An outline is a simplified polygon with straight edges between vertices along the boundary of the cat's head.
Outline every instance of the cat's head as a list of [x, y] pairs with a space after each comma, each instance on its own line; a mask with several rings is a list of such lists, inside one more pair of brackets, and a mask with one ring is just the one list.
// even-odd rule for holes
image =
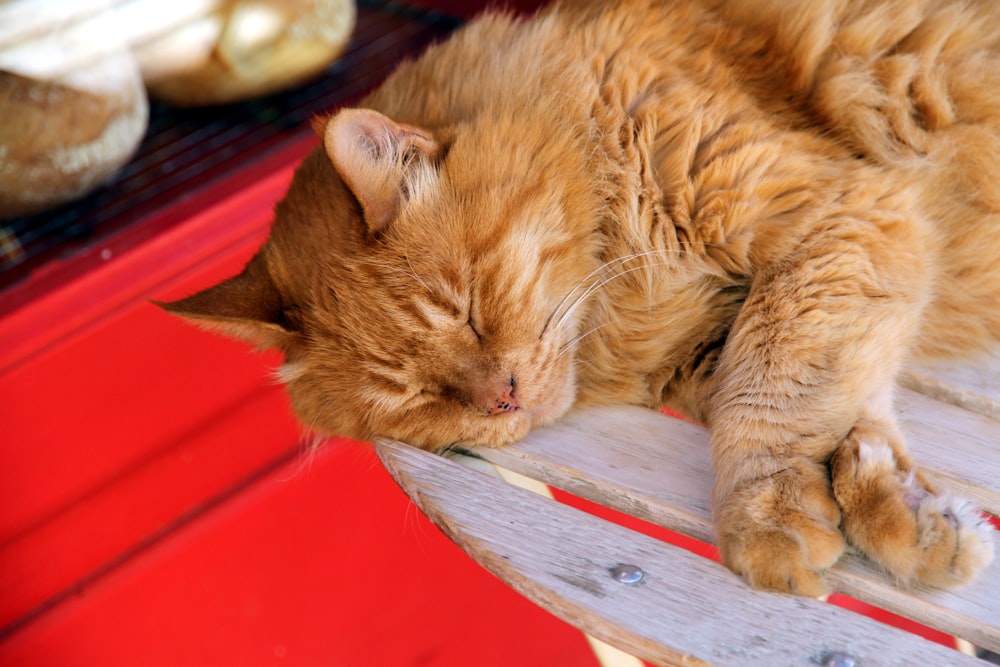
[[574, 210], [572, 193], [550, 176], [559, 151], [546, 154], [528, 141], [501, 146], [474, 127], [427, 130], [395, 121], [373, 110], [342, 110], [321, 127], [323, 143], [300, 167], [287, 196], [278, 206], [269, 239], [241, 274], [185, 299], [163, 305], [168, 311], [237, 337], [283, 350], [286, 361], [280, 372], [302, 423], [317, 431], [363, 439], [387, 436], [431, 449], [455, 443], [502, 444], [522, 437], [531, 427], [552, 421], [570, 408], [576, 394], [572, 344], [578, 334], [583, 308], [577, 308], [599, 255], [581, 210]]

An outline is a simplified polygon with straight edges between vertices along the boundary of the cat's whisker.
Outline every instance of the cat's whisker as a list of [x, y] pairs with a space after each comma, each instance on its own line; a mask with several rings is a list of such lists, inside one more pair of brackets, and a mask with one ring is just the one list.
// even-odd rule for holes
[[329, 437], [318, 429], [317, 425], [320, 420], [325, 418], [322, 414], [316, 414], [308, 425], [302, 426], [297, 454], [295, 458], [296, 464], [287, 477], [280, 481], [287, 482], [303, 474], [308, 474], [312, 469], [319, 449], [328, 441]]
[[[600, 282], [591, 284], [580, 297], [574, 300], [556, 323], [556, 330], [559, 330], [576, 309], [585, 301], [587, 297], [596, 292], [614, 280], [625, 276], [636, 271], [667, 265], [668, 261], [664, 260], [659, 262], [647, 262], [603, 278]], [[589, 335], [610, 324], [610, 322], [604, 322], [577, 336], [564, 344], [556, 359], [560, 358], [576, 347], [579, 342]], [[628, 261], [661, 254], [668, 251], [658, 250], [640, 253], [619, 258], [606, 263], [597, 271], [608, 268], [613, 263], [623, 264]]]
[[567, 354], [573, 351], [583, 339], [596, 332], [604, 327], [609, 325], [611, 322], [605, 322], [596, 326], [566, 342], [555, 358], [557, 361]]
[[[634, 259], [659, 252], [660, 251], [648, 251], [641, 253], [635, 253], [631, 255], [622, 256], [608, 261], [599, 266], [582, 279], [571, 289], [562, 298], [556, 305], [543, 328], [543, 336], [553, 318], [573, 295], [592, 278], [597, 275], [606, 273], [614, 264], [623, 264]], [[579, 298], [586, 298], [591, 292], [591, 286], [586, 288], [584, 294]], [[562, 322], [564, 318], [560, 318], [560, 323]]]
[[[579, 298], [572, 302], [556, 323], [555, 330], [559, 330], [582, 303], [590, 296], [615, 280], [637, 271], [651, 268], [659, 266], [665, 266], [669, 262], [663, 261], [654, 263], [645, 263], [641, 265], [624, 270], [605, 278], [599, 282], [591, 285], [587, 289]], [[659, 253], [643, 253], [646, 255], [657, 254]]]
[[609, 266], [613, 263], [618, 263], [628, 261], [628, 257], [622, 257], [604, 263], [592, 271], [569, 290], [560, 300], [553, 309], [545, 323], [540, 337], [544, 337], [553, 318], [558, 314], [560, 310], [579, 288], [585, 284], [590, 279], [596, 275], [606, 271]]
[[581, 286], [588, 280], [597, 274], [604, 273], [614, 265], [619, 264], [624, 264], [630, 261], [647, 257], [652, 256], [662, 255], [666, 253], [673, 253], [678, 255], [687, 253], [689, 250], [683, 249], [659, 249], [640, 252], [622, 256], [608, 261], [603, 264], [586, 276], [557, 304], [556, 309], [562, 306], [569, 297]]
[[406, 261], [412, 275], [426, 290], [430, 291], [429, 287], [424, 281], [417, 273], [408, 254], [407, 253], [404, 257]]
[[620, 257], [605, 262], [593, 270], [583, 278], [572, 288], [562, 298], [553, 310], [558, 311], [576, 290], [586, 283], [586, 281], [599, 274], [606, 272], [613, 264], [624, 263], [641, 254], [639, 253]]

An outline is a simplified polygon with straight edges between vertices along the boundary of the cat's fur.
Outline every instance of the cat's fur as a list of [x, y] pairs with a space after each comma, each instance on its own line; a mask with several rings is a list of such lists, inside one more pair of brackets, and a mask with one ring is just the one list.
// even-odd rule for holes
[[896, 374], [905, 359], [969, 353], [1000, 341], [1000, 2], [779, 0], [634, 0], [615, 3], [569, 3], [528, 20], [488, 14], [398, 70], [360, 105], [317, 124], [325, 143], [305, 160], [277, 212], [270, 238], [240, 276], [166, 307], [178, 314], [286, 352], [283, 376], [299, 416], [312, 429], [359, 438], [390, 437], [432, 449], [458, 442], [502, 445], [576, 407], [604, 402], [672, 407], [709, 425], [716, 468], [715, 515], [724, 562], [756, 586], [818, 596], [826, 590], [821, 573], [852, 543], [903, 581], [947, 586], [968, 581], [993, 558], [990, 531], [973, 507], [935, 494], [908, 457], [891, 408]]

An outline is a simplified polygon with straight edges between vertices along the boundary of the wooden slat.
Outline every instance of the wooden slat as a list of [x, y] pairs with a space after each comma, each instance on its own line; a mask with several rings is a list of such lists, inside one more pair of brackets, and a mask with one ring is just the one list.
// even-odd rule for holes
[[917, 391], [940, 401], [947, 402], [996, 419], [1000, 419], [1000, 350], [995, 350], [967, 363], [945, 363], [914, 365], [901, 375], [901, 384], [912, 390]]
[[[560, 423], [535, 432], [518, 445], [495, 449], [477, 448], [474, 452], [493, 463], [602, 504], [708, 542], [714, 542], [710, 506], [712, 475], [707, 433], [700, 427], [636, 407], [615, 407], [586, 410], [572, 414]], [[1000, 650], [1000, 565], [995, 561], [972, 585], [958, 591], [909, 591], [898, 588], [865, 560], [849, 555], [830, 573], [830, 582], [840, 591], [995, 650]]]
[[907, 438], [909, 450], [919, 465], [927, 470], [943, 486], [957, 494], [973, 500], [984, 510], [1000, 516], [1000, 420], [940, 401], [909, 390], [900, 390], [897, 400], [900, 425]]
[[712, 472], [707, 433], [703, 428], [643, 408], [621, 406], [599, 408], [573, 413], [554, 425], [535, 431], [518, 444], [501, 448], [474, 448], [471, 452], [495, 464], [609, 507], [705, 541], [716, 542], [711, 522], [711, 496]]
[[[770, 665], [820, 665], [830, 652], [843, 652], [864, 666], [977, 665], [979, 661], [836, 607], [813, 600], [750, 591], [740, 579], [716, 563], [557, 503], [437, 456], [397, 443], [379, 443], [376, 449], [385, 466], [418, 506], [477, 561], [529, 598], [587, 632], [646, 660], [665, 665], [713, 665], [731, 667]], [[639, 584], [621, 584], [609, 574], [620, 563], [639, 566], [646, 575]]]

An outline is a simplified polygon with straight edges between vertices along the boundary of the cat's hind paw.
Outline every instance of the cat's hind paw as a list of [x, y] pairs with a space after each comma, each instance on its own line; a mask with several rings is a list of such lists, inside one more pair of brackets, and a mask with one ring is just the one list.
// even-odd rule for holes
[[724, 561], [731, 570], [745, 577], [751, 587], [812, 597], [824, 597], [830, 590], [823, 573], [840, 558], [847, 544], [838, 528], [839, 514], [822, 471], [804, 469], [812, 466], [800, 467], [791, 467], [765, 479], [756, 480], [736, 489], [719, 509], [718, 521], [720, 550]]
[[992, 560], [994, 553], [993, 530], [988, 520], [968, 501], [931, 490], [913, 470], [902, 470], [890, 441], [876, 426], [856, 426], [833, 455], [830, 464], [834, 493], [842, 513], [841, 527], [849, 542], [902, 582], [939, 587], [951, 587], [968, 583]]

